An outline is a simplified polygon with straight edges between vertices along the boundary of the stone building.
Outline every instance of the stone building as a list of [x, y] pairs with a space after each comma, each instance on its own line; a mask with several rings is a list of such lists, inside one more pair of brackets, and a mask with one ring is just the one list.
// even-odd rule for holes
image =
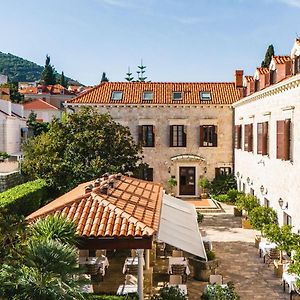
[[268, 68], [258, 68], [253, 77], [247, 75], [244, 80], [245, 88], [245, 97], [239, 101], [233, 104], [235, 119], [235, 173], [238, 183], [238, 189], [255, 195], [260, 199], [261, 205], [269, 206], [277, 211], [280, 224], [293, 224], [295, 232], [300, 230], [300, 221], [299, 217], [300, 205], [300, 185], [297, 179], [300, 172], [300, 92], [300, 41], [296, 40], [290, 56], [274, 56]]
[[143, 173], [144, 179], [153, 180], [166, 184], [171, 176], [178, 181], [174, 191], [177, 196], [198, 196], [199, 190], [197, 183], [199, 178], [204, 176], [211, 180], [219, 173], [231, 173], [233, 165], [233, 114], [232, 103], [240, 99], [243, 73], [242, 71], [236, 71], [236, 83], [171, 83], [149, 82], [105, 82], [71, 100], [65, 102], [66, 107], [75, 110], [83, 106], [92, 106], [97, 108], [100, 113], [109, 113], [115, 121], [129, 128], [136, 141], [142, 143], [144, 160], [151, 167]]

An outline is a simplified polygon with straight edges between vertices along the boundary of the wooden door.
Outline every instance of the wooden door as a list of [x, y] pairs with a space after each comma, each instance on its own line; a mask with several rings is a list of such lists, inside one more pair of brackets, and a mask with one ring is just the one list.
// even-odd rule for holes
[[180, 179], [179, 186], [179, 191], [180, 195], [192, 195], [194, 196], [196, 192], [195, 175], [195, 167], [180, 167], [179, 170], [179, 175]]

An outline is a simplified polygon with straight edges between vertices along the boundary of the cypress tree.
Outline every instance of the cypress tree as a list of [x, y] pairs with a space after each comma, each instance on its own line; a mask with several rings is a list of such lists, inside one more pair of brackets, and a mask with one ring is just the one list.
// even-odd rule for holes
[[269, 45], [265, 55], [265, 57], [261, 64], [261, 67], [265, 67], [268, 68], [271, 62], [272, 58], [272, 56], [276, 55], [275, 54], [274, 47], [271, 43], [271, 45]]
[[66, 88], [67, 86], [67, 81], [64, 75], [64, 73], [63, 71], [60, 77], [60, 84], [64, 87]]
[[56, 84], [56, 78], [55, 71], [54, 67], [50, 64], [50, 56], [46, 55], [46, 57], [45, 66], [43, 71], [41, 75], [41, 81], [46, 85], [52, 85]]

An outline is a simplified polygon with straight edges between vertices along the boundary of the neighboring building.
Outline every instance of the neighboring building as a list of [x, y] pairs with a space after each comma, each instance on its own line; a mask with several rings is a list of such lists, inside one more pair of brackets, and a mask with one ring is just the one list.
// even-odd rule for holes
[[0, 152], [5, 152], [11, 155], [11, 156], [15, 156], [20, 157], [21, 153], [21, 146], [22, 140], [26, 139], [27, 133], [26, 119], [24, 118], [23, 107], [22, 105], [13, 103], [9, 101], [0, 99]]
[[74, 98], [77, 94], [72, 91], [70, 91], [61, 85], [57, 84], [55, 85], [44, 86], [42, 85], [35, 86], [31, 86], [24, 88], [19, 89], [19, 92], [23, 95], [24, 95], [25, 100], [28, 100], [41, 99], [54, 106], [62, 110], [63, 108], [63, 103], [67, 100]]
[[6, 84], [8, 81], [8, 77], [9, 76], [5, 75], [0, 74], [0, 84]]
[[235, 172], [239, 190], [256, 195], [260, 200], [261, 205], [269, 206], [277, 211], [280, 224], [293, 224], [295, 232], [300, 230], [300, 221], [299, 217], [300, 205], [300, 186], [297, 180], [300, 170], [300, 79], [300, 41], [296, 40], [290, 56], [274, 56], [268, 68], [258, 68], [253, 78], [247, 76], [244, 81], [246, 97], [233, 104], [235, 119]]
[[10, 101], [10, 88], [0, 87], [0, 99]]
[[140, 176], [145, 179], [161, 182], [165, 185], [170, 176], [177, 179], [176, 196], [199, 196], [198, 179], [204, 176], [211, 180], [219, 173], [231, 173], [233, 166], [233, 129], [232, 125], [233, 115], [232, 103], [240, 99], [242, 85], [243, 71], [236, 71], [236, 83], [188, 83], [122, 82], [105, 82], [73, 99], [66, 102], [65, 106], [74, 110], [82, 106], [90, 106], [97, 107], [99, 113], [109, 113], [114, 120], [125, 126], [129, 127], [134, 138], [143, 145], [143, 152], [144, 160], [151, 167]]
[[31, 101], [24, 104], [23, 103], [24, 111], [24, 115], [27, 119], [32, 111], [33, 112], [37, 115], [37, 121], [44, 122], [50, 122], [53, 118], [54, 117], [60, 119], [61, 117], [61, 110], [54, 106], [41, 99], [36, 99]]

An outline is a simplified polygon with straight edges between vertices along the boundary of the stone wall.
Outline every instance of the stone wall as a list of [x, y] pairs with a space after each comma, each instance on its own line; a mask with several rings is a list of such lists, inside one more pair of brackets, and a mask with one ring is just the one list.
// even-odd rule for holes
[[17, 171], [9, 173], [0, 173], [0, 193], [5, 191], [6, 190], [22, 183], [23, 182], [23, 178], [21, 174]]

